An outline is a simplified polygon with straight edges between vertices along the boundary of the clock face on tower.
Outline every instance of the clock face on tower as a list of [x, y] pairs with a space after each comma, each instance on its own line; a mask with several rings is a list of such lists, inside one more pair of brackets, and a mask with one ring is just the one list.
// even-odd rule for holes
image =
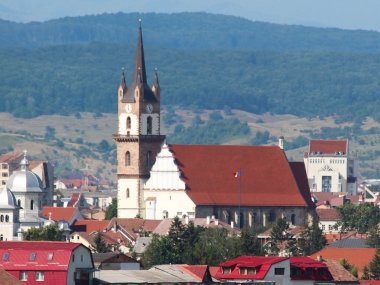
[[147, 112], [150, 113], [153, 111], [153, 106], [150, 104], [148, 104], [146, 108]]
[[128, 103], [125, 107], [127, 113], [130, 113], [132, 110], [132, 106], [129, 104]]

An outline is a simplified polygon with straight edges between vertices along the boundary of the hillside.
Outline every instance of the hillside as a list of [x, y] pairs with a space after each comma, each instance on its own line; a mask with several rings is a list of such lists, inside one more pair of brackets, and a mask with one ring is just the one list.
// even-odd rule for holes
[[[303, 117], [330, 116], [338, 115], [337, 122], [360, 120], [368, 116], [380, 120], [379, 88], [380, 84], [380, 54], [306, 51], [302, 52], [290, 51], [245, 51], [221, 50], [189, 51], [147, 47], [145, 51], [149, 81], [153, 80], [154, 68], [158, 66], [163, 105], [178, 105], [194, 111], [201, 109], [222, 109], [226, 106], [236, 109], [258, 114], [269, 112], [273, 114], [290, 114]], [[30, 118], [42, 115], [50, 115], [54, 114], [67, 115], [77, 112], [116, 112], [116, 91], [120, 80], [121, 68], [125, 66], [127, 85], [130, 81], [135, 51], [134, 46], [120, 43], [98, 43], [64, 45], [33, 49], [16, 48], [12, 49], [4, 48], [0, 50], [0, 60], [2, 64], [0, 71], [0, 112], [8, 112], [17, 117]]]
[[318, 28], [290, 25], [283, 25], [260, 22], [255, 22], [239, 17], [201, 13], [179, 13], [167, 14], [145, 13], [113, 14], [91, 15], [79, 17], [69, 17], [43, 22], [33, 22], [24, 24], [0, 20], [0, 29], [2, 33], [0, 37], [0, 47], [25, 47], [30, 48], [71, 43], [85, 43], [94, 41], [107, 42], [125, 42], [134, 44], [137, 35], [138, 19], [142, 17], [146, 46], [153, 46], [191, 50], [202, 49], [238, 49], [261, 50], [319, 50], [359, 52], [380, 52], [380, 32], [358, 30], [354, 31], [329, 28]]

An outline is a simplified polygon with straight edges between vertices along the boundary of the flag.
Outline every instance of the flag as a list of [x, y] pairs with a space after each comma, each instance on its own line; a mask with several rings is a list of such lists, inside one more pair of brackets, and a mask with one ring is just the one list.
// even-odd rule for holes
[[239, 177], [240, 175], [240, 170], [237, 172], [233, 173], [233, 177]]

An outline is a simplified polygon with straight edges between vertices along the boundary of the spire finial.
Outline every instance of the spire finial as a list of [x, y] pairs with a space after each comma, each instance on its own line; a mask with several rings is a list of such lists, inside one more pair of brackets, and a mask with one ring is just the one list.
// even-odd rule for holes
[[21, 170], [26, 170], [29, 164], [29, 163], [26, 157], [27, 151], [28, 150], [24, 150], [24, 152], [23, 150], [24, 156], [20, 163], [21, 167]]
[[140, 27], [141, 28], [142, 23], [142, 19], [139, 19]]

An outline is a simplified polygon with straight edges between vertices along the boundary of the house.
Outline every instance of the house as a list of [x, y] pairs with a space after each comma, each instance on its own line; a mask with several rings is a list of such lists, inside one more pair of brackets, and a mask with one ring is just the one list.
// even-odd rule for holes
[[363, 269], [364, 265], [369, 265], [369, 262], [371, 262], [376, 251], [376, 248], [365, 248], [359, 247], [361, 248], [348, 247], [344, 248], [338, 247], [325, 247], [325, 248], [309, 256], [313, 259], [319, 257], [325, 259], [333, 259], [339, 262], [343, 258], [347, 260], [351, 264], [355, 265], [358, 269], [358, 273], [359, 279], [363, 273]]
[[64, 219], [69, 223], [70, 227], [74, 224], [76, 220], [83, 220], [84, 218], [80, 212], [78, 208], [70, 207], [43, 207], [42, 212], [42, 216], [46, 218], [50, 218], [52, 220], [56, 222], [61, 221], [59, 220]]
[[[316, 283], [322, 283], [335, 282], [334, 278], [328, 267], [325, 263], [306, 257], [274, 257], [252, 256], [243, 256], [227, 261], [221, 264], [218, 271], [215, 276], [217, 279], [229, 282], [243, 282], [246, 280], [251, 280], [272, 281], [279, 285], [290, 285], [294, 284], [313, 285]], [[358, 282], [356, 278], [352, 278], [349, 284], [357, 284]]]
[[84, 285], [91, 284], [92, 274], [94, 267], [92, 256], [88, 248], [79, 244], [63, 242], [33, 242], [29, 241], [17, 242], [16, 241], [8, 242], [0, 242], [0, 255], [2, 258], [0, 262], [0, 268], [6, 271], [25, 284], [53, 284], [58, 285], [63, 284], [68, 285], [72, 285], [80, 283]]
[[97, 268], [101, 270], [138, 270], [143, 269], [141, 263], [136, 260], [124, 254], [120, 253], [92, 253], [95, 266]]
[[340, 220], [340, 218], [336, 209], [332, 208], [333, 209], [316, 209], [317, 214], [319, 218], [319, 226], [322, 230], [324, 234], [329, 233], [335, 234], [340, 232], [340, 228], [334, 229], [334, 225]]
[[157, 265], [152, 267], [149, 271], [160, 272], [164, 272], [168, 274], [169, 275], [176, 276], [180, 278], [182, 278], [187, 275], [191, 276], [192, 277], [187, 277], [191, 283], [190, 278], [196, 279], [192, 282], [197, 282], [208, 283], [212, 281], [211, 276], [208, 265], [189, 265], [183, 264], [181, 265], [171, 264], [169, 265]]
[[[193, 145], [184, 145], [166, 144], [165, 137], [160, 131], [161, 112], [160, 114], [161, 90], [157, 72], [155, 73], [152, 87], [148, 86], [142, 35], [142, 28], [139, 27], [135, 59], [131, 84], [127, 86], [123, 69], [117, 94], [118, 110], [118, 132], [112, 136], [117, 146], [118, 218], [142, 217], [150, 220], [179, 217], [200, 218], [215, 216], [215, 218], [228, 224], [232, 222], [239, 228], [265, 226], [275, 221], [279, 216], [284, 216], [296, 226], [304, 223], [304, 214], [308, 212], [307, 221], [313, 220], [315, 206], [310, 197], [310, 191], [304, 164], [300, 162], [288, 162], [283, 149], [283, 138], [278, 146]], [[233, 172], [242, 174], [237, 178], [233, 178]]]
[[310, 191], [315, 192], [346, 192], [352, 195], [358, 194], [357, 192], [358, 161], [355, 159], [349, 159], [349, 147], [348, 140], [310, 140], [309, 151], [304, 153], [304, 162], [308, 178]]

